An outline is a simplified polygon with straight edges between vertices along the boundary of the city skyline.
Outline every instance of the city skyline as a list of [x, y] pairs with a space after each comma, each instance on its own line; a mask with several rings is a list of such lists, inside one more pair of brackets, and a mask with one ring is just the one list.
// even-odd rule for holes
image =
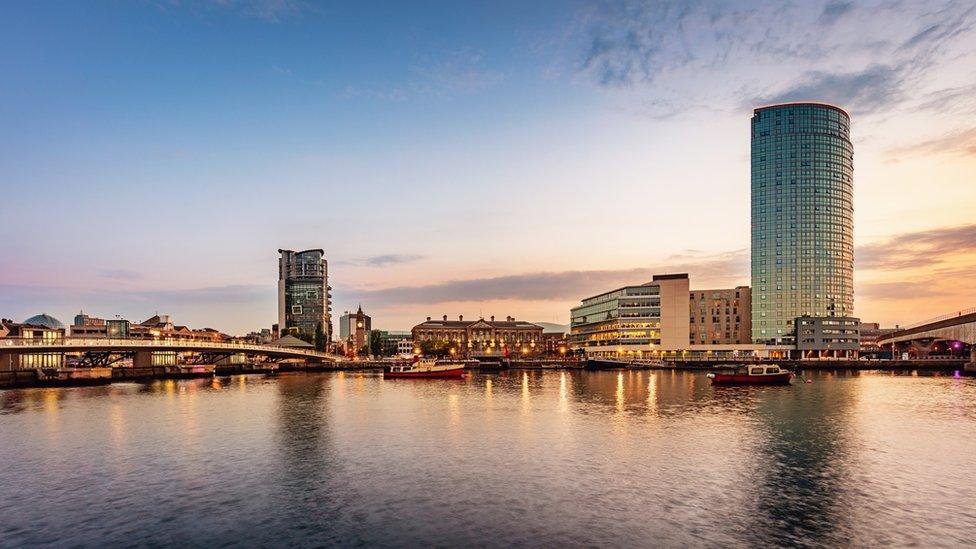
[[98, 316], [141, 319], [159, 310], [189, 325], [243, 334], [276, 320], [276, 249], [324, 248], [336, 312], [363, 306], [379, 329], [406, 330], [426, 317], [516, 314], [519, 319], [566, 324], [578, 299], [614, 287], [649, 282], [652, 273], [688, 272], [692, 289], [749, 285], [749, 120], [756, 106], [790, 100], [830, 101], [851, 113], [854, 148], [855, 315], [868, 322], [908, 323], [971, 305], [976, 290], [976, 224], [972, 223], [976, 162], [975, 8], [961, 1], [913, 5], [831, 2], [770, 9], [768, 4], [594, 2], [511, 4], [452, 9], [448, 3], [376, 17], [353, 8], [336, 9], [298, 2], [121, 3], [80, 7], [55, 4], [13, 6], [1, 28], [11, 44], [0, 56], [8, 85], [0, 88], [0, 185], [6, 197], [0, 211], [14, 233], [0, 244], [0, 310], [18, 320], [44, 311], [66, 321], [81, 309]]

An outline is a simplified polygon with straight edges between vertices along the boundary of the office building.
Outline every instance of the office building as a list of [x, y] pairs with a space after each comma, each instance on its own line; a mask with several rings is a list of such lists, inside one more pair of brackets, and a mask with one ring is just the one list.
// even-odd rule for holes
[[81, 310], [74, 318], [73, 326], [97, 326], [106, 324], [104, 319], [92, 317], [86, 314]]
[[821, 103], [791, 103], [756, 108], [751, 121], [752, 261], [752, 338], [754, 342], [791, 343], [795, 341], [795, 319], [800, 316], [826, 317], [831, 316], [848, 317], [853, 314], [853, 151], [850, 137], [850, 116], [841, 108]]
[[751, 343], [751, 288], [747, 286], [739, 286], [731, 289], [696, 290], [690, 291], [689, 307], [690, 341], [691, 345], [712, 345], [745, 344]]
[[583, 299], [580, 305], [572, 309], [569, 341], [571, 348], [584, 350], [588, 356], [604, 357], [623, 356], [638, 358], [658, 358], [662, 351], [685, 350], [689, 343], [689, 280], [687, 274], [653, 275], [651, 281], [644, 284], [624, 287]]
[[278, 314], [278, 323], [283, 334], [292, 333], [311, 341], [318, 329], [323, 331], [326, 341], [331, 340], [332, 329], [331, 316], [331, 289], [328, 284], [328, 266], [322, 249], [296, 251], [279, 249]]
[[804, 359], [817, 358], [857, 358], [860, 347], [860, 322], [859, 318], [834, 316], [822, 317], [802, 316], [795, 319], [797, 331], [796, 349], [800, 352], [800, 358]]

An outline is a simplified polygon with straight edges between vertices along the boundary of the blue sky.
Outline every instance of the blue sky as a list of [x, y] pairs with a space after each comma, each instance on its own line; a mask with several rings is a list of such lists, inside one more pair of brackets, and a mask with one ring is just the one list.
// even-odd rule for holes
[[[7, 6], [0, 27], [0, 211], [9, 231], [0, 246], [0, 313], [20, 320], [43, 310], [67, 320], [76, 310], [141, 319], [159, 310], [182, 322], [240, 333], [273, 323], [277, 248], [323, 247], [330, 258], [337, 314], [362, 302], [378, 327], [403, 330], [427, 316], [483, 313], [564, 323], [574, 301], [609, 285], [646, 280], [653, 273], [686, 269], [699, 288], [748, 284], [748, 122], [752, 106], [771, 101], [819, 98], [850, 109], [855, 122], [856, 241], [866, 261], [859, 262], [856, 312], [866, 319], [901, 323], [973, 304], [976, 286], [942, 283], [976, 273], [976, 237], [972, 225], [976, 147], [975, 9], [970, 2], [521, 2], [325, 3], [282, 0], [118, 1], [97, 2], [24, 2]], [[925, 259], [925, 270], [906, 259], [887, 261], [892, 246]], [[906, 201], [920, 186], [933, 190], [932, 198]]]

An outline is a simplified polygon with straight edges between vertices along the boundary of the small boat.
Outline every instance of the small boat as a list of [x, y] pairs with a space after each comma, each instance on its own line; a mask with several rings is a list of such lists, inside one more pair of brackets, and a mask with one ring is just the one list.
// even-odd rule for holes
[[384, 379], [409, 378], [427, 378], [450, 379], [459, 379], [464, 377], [464, 364], [453, 362], [440, 363], [435, 359], [420, 359], [416, 358], [410, 364], [400, 365], [395, 365], [384, 371]]
[[781, 368], [777, 365], [746, 365], [737, 367], [734, 371], [727, 373], [711, 373], [707, 374], [714, 385], [783, 384], [789, 384], [793, 374], [787, 370]]

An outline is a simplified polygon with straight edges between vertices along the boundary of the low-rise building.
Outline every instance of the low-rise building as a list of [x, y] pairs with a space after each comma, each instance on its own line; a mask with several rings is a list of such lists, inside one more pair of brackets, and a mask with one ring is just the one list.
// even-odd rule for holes
[[401, 340], [397, 342], [397, 355], [402, 356], [416, 354], [420, 351], [415, 346], [414, 342], [410, 339], [405, 340]]
[[428, 316], [426, 321], [414, 327], [411, 332], [414, 345], [422, 349], [426, 347], [446, 347], [454, 350], [455, 354], [463, 357], [493, 355], [508, 356], [517, 355], [536, 355], [543, 353], [543, 328], [535, 324], [518, 320], [510, 316], [504, 321], [496, 321], [493, 315], [487, 320], [483, 318], [473, 321], [464, 321], [462, 315], [456, 320], [449, 320], [446, 314], [439, 320], [433, 320]]
[[687, 273], [677, 274], [654, 275], [651, 281], [643, 284], [623, 287], [583, 299], [580, 305], [571, 310], [571, 318], [569, 343], [572, 349], [583, 349], [588, 356], [605, 357], [659, 358], [662, 351], [679, 351], [687, 348], [689, 341], [689, 279]]
[[8, 319], [0, 319], [0, 336], [7, 338], [13, 338], [46, 341], [57, 341], [63, 339], [65, 335], [65, 327], [60, 321], [49, 315], [43, 313], [29, 318], [20, 324]]
[[[16, 338], [44, 344], [56, 343], [65, 337], [65, 326], [55, 318], [45, 313], [31, 317], [20, 324], [8, 319], [0, 319], [0, 337], [7, 338]], [[0, 371], [45, 368], [57, 368], [62, 366], [64, 361], [63, 353], [55, 352], [39, 352], [35, 353], [6, 353], [0, 354]]]
[[860, 325], [860, 348], [859, 352], [861, 356], [867, 356], [877, 358], [890, 358], [890, 350], [885, 352], [877, 342], [880, 338], [897, 330], [897, 328], [881, 328], [879, 323], [870, 323], [862, 322]]
[[746, 285], [728, 289], [694, 290], [690, 292], [689, 307], [690, 345], [738, 345], [751, 343], [752, 322], [751, 317], [751, 288]]
[[795, 346], [802, 359], [817, 358], [857, 358], [860, 347], [860, 319], [852, 317], [842, 317], [830, 316], [824, 317], [802, 316], [795, 319], [796, 341]]
[[569, 350], [569, 341], [564, 332], [543, 332], [543, 339], [545, 350], [545, 354], [553, 357], [566, 355]]
[[157, 314], [140, 323], [136, 324], [124, 319], [103, 319], [90, 317], [86, 315], [78, 315], [75, 319], [76, 323], [70, 327], [71, 337], [86, 338], [126, 338], [149, 339], [173, 339], [178, 340], [224, 342], [231, 340], [231, 337], [211, 328], [191, 329], [183, 325], [175, 325], [168, 315], [161, 315]]
[[379, 339], [381, 352], [381, 356], [388, 357], [394, 356], [400, 354], [411, 354], [414, 348], [411, 331], [397, 331], [373, 330], [372, 333], [376, 333]]

